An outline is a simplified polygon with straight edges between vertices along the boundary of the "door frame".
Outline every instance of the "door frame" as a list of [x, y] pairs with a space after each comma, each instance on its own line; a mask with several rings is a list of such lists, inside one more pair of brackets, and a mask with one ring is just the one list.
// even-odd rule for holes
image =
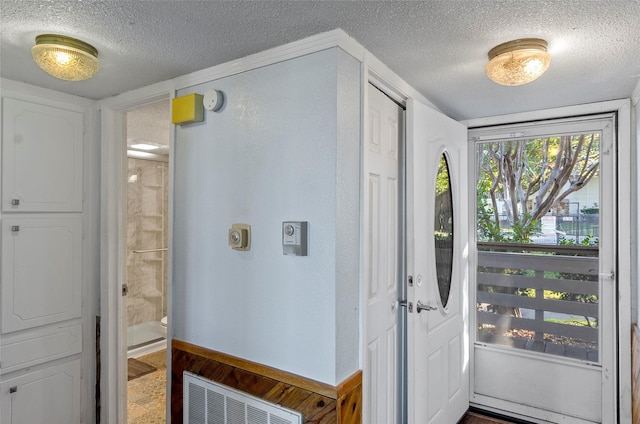
[[[100, 422], [127, 422], [126, 392], [127, 358], [120, 353], [126, 348], [126, 335], [121, 332], [123, 305], [121, 286], [126, 277], [126, 221], [125, 210], [127, 190], [126, 165], [126, 130], [123, 115], [129, 110], [160, 101], [173, 99], [175, 91], [172, 81], [167, 81], [100, 101], [98, 107], [101, 114], [101, 237], [100, 250], [101, 265], [100, 302], [101, 320], [100, 343], [101, 350], [100, 373]], [[169, 175], [169, 199], [173, 198], [173, 183], [174, 131], [170, 131]], [[171, 313], [172, 284], [171, 261], [168, 259], [167, 284], [167, 303], [169, 317]], [[172, 208], [169, 206], [169, 217], [168, 246], [172, 244]], [[167, 347], [171, 342], [171, 324], [169, 321], [167, 332]], [[171, 373], [170, 361], [167, 361], [167, 376]], [[170, 378], [167, 378], [167, 393], [170, 393]], [[170, 348], [167, 348], [167, 358], [170, 358]]]
[[[603, 418], [607, 413], [607, 409], [617, 406], [618, 424], [631, 424], [631, 298], [633, 277], [635, 268], [632, 255], [633, 221], [638, 206], [632, 201], [636, 195], [635, 172], [623, 177], [619, 170], [632, 170], [631, 164], [636, 152], [631, 143], [631, 105], [629, 100], [625, 99], [514, 114], [463, 121], [468, 127], [479, 127], [562, 118], [574, 116], [612, 112], [617, 113], [617, 171], [618, 197], [617, 214], [618, 228], [629, 228], [631, 231], [618, 231], [617, 238], [618, 256], [617, 283], [617, 336], [618, 340], [616, 364], [617, 368], [614, 377], [617, 393], [610, 394], [610, 402], [603, 403]], [[475, 244], [470, 244], [470, 269], [477, 267], [477, 254]], [[473, 343], [470, 343], [471, 372], [470, 383], [474, 388], [475, 366], [473, 354]], [[470, 310], [475, 310], [475, 291], [470, 289]], [[475, 190], [469, 190], [469, 204], [475, 204]], [[474, 166], [474, 154], [469, 154], [469, 169]], [[475, 287], [475, 271], [470, 276], [470, 287]], [[472, 391], [471, 404], [473, 405], [474, 396]], [[608, 415], [616, 413], [610, 409]], [[470, 213], [470, 226], [473, 217]], [[470, 179], [474, 177], [472, 172]], [[473, 323], [474, 318], [470, 317]]]

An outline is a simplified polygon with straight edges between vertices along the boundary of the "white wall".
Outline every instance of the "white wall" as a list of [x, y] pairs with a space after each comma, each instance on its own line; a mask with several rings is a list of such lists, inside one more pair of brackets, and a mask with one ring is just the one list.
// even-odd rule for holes
[[336, 199], [337, 203], [336, 214], [336, 266], [335, 275], [336, 291], [335, 295], [336, 307], [336, 383], [342, 382], [355, 371], [360, 369], [360, 298], [359, 276], [360, 246], [360, 185], [361, 171], [360, 167], [361, 113], [361, 71], [360, 62], [338, 49], [337, 102], [337, 116]]
[[[358, 309], [359, 213], [360, 64], [337, 47], [178, 91], [178, 96], [214, 88], [225, 92], [225, 106], [219, 113], [206, 112], [205, 122], [176, 127], [175, 156], [173, 252], [173, 318], [174, 338], [335, 385], [359, 368], [359, 313]], [[283, 256], [281, 241], [281, 223], [288, 220], [309, 221], [309, 255], [305, 257]], [[251, 224], [251, 250], [247, 252], [234, 251], [227, 244], [227, 230], [234, 222]]]

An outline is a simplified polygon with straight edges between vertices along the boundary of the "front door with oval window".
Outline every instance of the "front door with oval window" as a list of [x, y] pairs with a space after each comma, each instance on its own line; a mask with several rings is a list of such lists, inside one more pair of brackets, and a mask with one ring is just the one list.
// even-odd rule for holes
[[469, 407], [469, 343], [468, 314], [468, 261], [467, 164], [466, 127], [421, 104], [412, 100], [407, 103], [407, 273], [413, 277], [413, 285], [408, 287], [407, 299], [413, 306], [408, 314], [408, 423], [448, 424], [458, 422]]

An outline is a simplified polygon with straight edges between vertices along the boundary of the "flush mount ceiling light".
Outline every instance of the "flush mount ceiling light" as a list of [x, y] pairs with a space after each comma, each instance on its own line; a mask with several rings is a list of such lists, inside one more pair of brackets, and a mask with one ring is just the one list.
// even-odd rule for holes
[[32, 55], [34, 60], [43, 71], [57, 78], [68, 81], [81, 81], [92, 77], [99, 69], [98, 52], [94, 47], [82, 41], [66, 36], [50, 34], [44, 34], [36, 37], [36, 44], [32, 49]]
[[490, 60], [486, 67], [487, 76], [496, 83], [507, 86], [517, 86], [526, 84], [533, 81], [542, 75], [548, 68], [551, 61], [551, 57], [547, 50], [547, 43], [544, 39], [528, 38], [511, 41], [501, 44], [490, 50], [488, 54]]

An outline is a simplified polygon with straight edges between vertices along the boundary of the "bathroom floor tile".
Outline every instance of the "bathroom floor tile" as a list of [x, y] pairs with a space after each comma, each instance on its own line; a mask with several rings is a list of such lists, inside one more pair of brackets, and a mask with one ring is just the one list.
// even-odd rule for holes
[[158, 368], [153, 372], [128, 382], [127, 404], [128, 424], [165, 424], [166, 412], [166, 349], [137, 358], [137, 359]]
[[162, 368], [166, 368], [166, 349], [156, 352], [137, 358], [138, 359], [151, 365], [159, 369]]

